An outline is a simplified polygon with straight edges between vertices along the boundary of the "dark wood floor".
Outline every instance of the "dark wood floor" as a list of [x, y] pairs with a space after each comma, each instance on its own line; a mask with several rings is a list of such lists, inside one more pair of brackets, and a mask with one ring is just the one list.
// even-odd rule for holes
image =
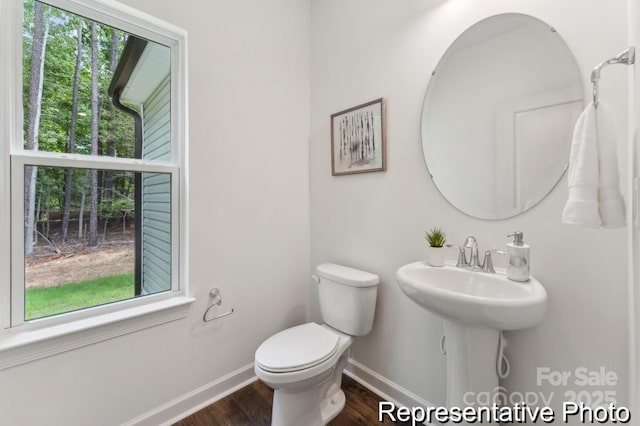
[[[173, 426], [269, 426], [271, 418], [271, 409], [273, 390], [258, 380], [209, 406], [178, 422]], [[373, 393], [348, 376], [344, 375], [342, 387], [346, 396], [346, 402], [345, 407], [339, 415], [328, 424], [332, 426], [395, 424], [388, 419], [383, 422], [378, 422], [378, 402], [385, 400]]]

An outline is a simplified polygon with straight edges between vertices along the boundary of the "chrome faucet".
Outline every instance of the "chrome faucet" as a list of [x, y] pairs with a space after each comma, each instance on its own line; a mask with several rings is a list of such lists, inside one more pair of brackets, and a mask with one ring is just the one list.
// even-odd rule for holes
[[470, 256], [469, 260], [467, 264], [468, 267], [481, 269], [482, 267], [479, 260], [478, 253], [478, 246], [476, 238], [474, 236], [470, 236], [465, 239], [465, 241], [462, 246], [466, 249], [466, 248], [470, 248]]
[[[495, 273], [495, 269], [493, 265], [491, 254], [493, 253], [505, 255], [506, 252], [499, 250], [486, 250], [484, 258], [482, 262], [480, 262], [478, 251], [478, 246], [477, 239], [473, 236], [468, 236], [465, 240], [462, 245], [447, 245], [447, 247], [453, 248], [457, 248], [459, 251], [456, 267], [481, 271], [488, 273]], [[470, 256], [467, 261], [466, 250], [468, 247], [470, 250]]]

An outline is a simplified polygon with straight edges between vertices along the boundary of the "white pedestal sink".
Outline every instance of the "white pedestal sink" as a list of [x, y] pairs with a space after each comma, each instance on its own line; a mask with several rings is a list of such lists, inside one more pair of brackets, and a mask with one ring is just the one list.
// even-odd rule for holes
[[496, 369], [499, 338], [501, 330], [516, 330], [533, 326], [541, 320], [545, 312], [547, 296], [544, 287], [533, 277], [527, 282], [521, 283], [509, 280], [501, 273], [492, 274], [449, 266], [441, 267], [432, 267], [423, 262], [417, 262], [400, 267], [396, 275], [400, 288], [413, 302], [445, 319], [445, 329], [447, 356], [447, 403], [449, 407], [463, 407], [472, 402], [463, 398], [467, 392], [490, 392], [500, 385]]

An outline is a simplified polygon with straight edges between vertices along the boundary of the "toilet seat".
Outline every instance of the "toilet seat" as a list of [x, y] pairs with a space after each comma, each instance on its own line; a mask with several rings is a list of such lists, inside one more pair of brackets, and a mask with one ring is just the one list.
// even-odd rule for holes
[[275, 373], [283, 373], [294, 372], [308, 369], [324, 362], [333, 356], [338, 349], [339, 335], [317, 324], [312, 322], [284, 330], [270, 337], [258, 348], [255, 354], [256, 364], [265, 371]]

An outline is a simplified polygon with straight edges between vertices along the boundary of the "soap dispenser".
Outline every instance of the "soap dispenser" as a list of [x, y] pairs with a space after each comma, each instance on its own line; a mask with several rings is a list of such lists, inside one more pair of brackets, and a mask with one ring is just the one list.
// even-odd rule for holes
[[508, 279], [521, 282], [528, 281], [530, 277], [530, 265], [529, 261], [530, 249], [529, 245], [524, 244], [523, 239], [523, 232], [517, 231], [512, 234], [506, 236], [509, 237], [513, 237], [513, 242], [507, 244], [507, 249], [508, 263], [506, 273]]

